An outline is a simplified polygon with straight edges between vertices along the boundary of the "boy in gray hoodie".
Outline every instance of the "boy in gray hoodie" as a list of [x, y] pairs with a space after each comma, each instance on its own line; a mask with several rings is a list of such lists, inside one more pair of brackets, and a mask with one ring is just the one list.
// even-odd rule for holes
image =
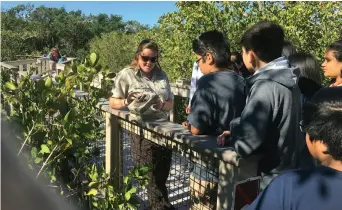
[[286, 57], [281, 57], [284, 39], [284, 31], [278, 24], [268, 21], [261, 21], [250, 28], [244, 33], [241, 40], [243, 55], [243, 61], [248, 70], [254, 74], [246, 80], [248, 91], [246, 105], [240, 117], [232, 121], [230, 125], [230, 131], [226, 131], [218, 137], [218, 144], [223, 145], [227, 143], [235, 148], [236, 152], [242, 157], [258, 154], [261, 158], [258, 164], [258, 173], [263, 176], [262, 188], [266, 187], [273, 177], [277, 176], [281, 172], [288, 169], [296, 168], [298, 164], [298, 154], [304, 147], [305, 142], [300, 137], [300, 132], [299, 125], [301, 108], [300, 103], [300, 91], [297, 84], [297, 73], [298, 69], [291, 69], [288, 61]]

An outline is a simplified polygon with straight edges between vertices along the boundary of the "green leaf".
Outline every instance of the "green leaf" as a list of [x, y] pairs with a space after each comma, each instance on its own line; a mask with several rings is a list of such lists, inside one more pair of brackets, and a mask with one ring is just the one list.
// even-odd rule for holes
[[127, 207], [128, 206], [130, 210], [134, 210], [137, 209], [136, 206], [132, 205], [131, 203], [127, 203]]
[[48, 145], [52, 145], [53, 144], [52, 140], [48, 140], [47, 143]]
[[34, 158], [36, 158], [38, 152], [36, 147], [32, 147], [31, 152], [31, 156]]
[[124, 196], [126, 201], [129, 201], [131, 197], [131, 193], [130, 192], [126, 192]]
[[124, 184], [127, 184], [129, 179], [129, 177], [127, 175], [124, 179]]
[[46, 88], [50, 88], [52, 85], [52, 79], [53, 78], [49, 77], [45, 80], [45, 86]]
[[88, 186], [90, 187], [94, 186], [97, 182], [90, 182]]
[[5, 85], [5, 87], [11, 90], [16, 90], [17, 89], [15, 85], [11, 82], [6, 82]]
[[129, 191], [132, 195], [133, 194], [137, 192], [137, 188], [136, 187], [132, 187]]
[[39, 163], [43, 160], [42, 159], [38, 157], [36, 158], [35, 158], [34, 162], [38, 164]]
[[50, 153], [50, 150], [47, 145], [43, 144], [41, 145], [41, 149], [39, 153], [43, 154], [48, 153]]
[[95, 188], [91, 189], [86, 195], [91, 195], [95, 196], [97, 193], [97, 189], [93, 189]]
[[94, 202], [96, 201], [92, 202], [92, 204], [94, 207], [98, 207], [98, 202]]
[[72, 140], [67, 138], [66, 140], [71, 146], [72, 144]]
[[71, 112], [71, 110], [65, 115], [64, 120], [66, 122], [70, 121], [69, 120], [69, 116]]
[[90, 61], [92, 66], [95, 66], [97, 62], [98, 58], [97, 54], [95, 53], [91, 53], [90, 56]]
[[124, 204], [120, 204], [119, 207], [120, 210], [122, 210], [124, 208]]
[[141, 175], [146, 175], [151, 169], [151, 168], [147, 166], [144, 166], [139, 169], [139, 170], [141, 173]]
[[56, 82], [59, 83], [60, 81], [60, 77], [57, 75], [55, 78]]

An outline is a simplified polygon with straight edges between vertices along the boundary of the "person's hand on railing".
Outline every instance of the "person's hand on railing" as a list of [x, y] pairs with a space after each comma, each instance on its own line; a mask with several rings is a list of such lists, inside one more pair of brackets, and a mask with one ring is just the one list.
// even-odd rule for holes
[[220, 135], [217, 137], [217, 142], [218, 146], [224, 146], [226, 144], [226, 140], [231, 134], [231, 132], [227, 130], [228, 131], [225, 131]]
[[182, 125], [186, 127], [190, 126], [189, 125], [189, 122], [188, 121], [184, 121], [183, 123], [182, 121]]
[[187, 106], [186, 109], [186, 114], [190, 114], [190, 106]]

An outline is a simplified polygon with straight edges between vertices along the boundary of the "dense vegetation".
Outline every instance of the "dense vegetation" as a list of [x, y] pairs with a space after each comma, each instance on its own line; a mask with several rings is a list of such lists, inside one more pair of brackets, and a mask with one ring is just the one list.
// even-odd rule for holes
[[204, 31], [216, 29], [224, 32], [230, 41], [232, 51], [241, 51], [239, 41], [242, 34], [248, 27], [261, 20], [266, 19], [275, 21], [282, 25], [286, 33], [286, 39], [292, 42], [299, 50], [311, 53], [320, 61], [322, 61], [324, 52], [327, 46], [334, 41], [342, 37], [342, 2], [243, 2], [177, 2], [178, 11], [163, 15], [159, 20], [159, 26], [148, 30], [144, 30], [133, 34], [120, 36], [116, 33], [106, 34], [91, 41], [90, 48], [104, 58], [102, 61], [114, 71], [118, 71], [131, 60], [137, 45], [143, 37], [150, 37], [156, 40], [159, 44], [161, 48], [161, 64], [172, 81], [181, 77], [190, 78], [192, 66], [195, 59], [191, 47], [192, 40], [197, 37]]
[[71, 57], [84, 57], [89, 52], [89, 41], [93, 38], [113, 31], [117, 31], [126, 34], [130, 34], [143, 29], [148, 29], [148, 26], [143, 25], [135, 21], [130, 21], [124, 22], [121, 16], [102, 14], [85, 16], [80, 10], [67, 12], [64, 8], [49, 8], [42, 6], [36, 8], [30, 5], [19, 5], [1, 13], [1, 50], [2, 54], [1, 57], [3, 61], [16, 59], [15, 55], [22, 55], [30, 54], [41, 55], [50, 51], [53, 46], [59, 45], [61, 50], [61, 54]]
[[[101, 98], [108, 98], [113, 81], [109, 79], [101, 81], [101, 89], [95, 88], [91, 86], [94, 76], [100, 73], [105, 75], [109, 73], [99, 65], [97, 55], [93, 53], [81, 64], [68, 67], [54, 78], [58, 84], [54, 84], [50, 75], [44, 80], [31, 80], [32, 70], [26, 76], [22, 76], [20, 82], [10, 81], [10, 75], [8, 71], [1, 74], [1, 89], [3, 106], [10, 108], [8, 116], [22, 127], [23, 133], [22, 147], [18, 151], [18, 155], [26, 155], [30, 168], [37, 174], [37, 178], [44, 177], [51, 182], [50, 186], [52, 190], [63, 195], [71, 201], [76, 202], [83, 210], [91, 206], [95, 209], [135, 209], [140, 203], [135, 196], [138, 188], [132, 185], [133, 179], [143, 188], [148, 180], [146, 175], [150, 170], [149, 166], [138, 166], [123, 177], [124, 186], [114, 186], [112, 181], [118, 177], [109, 177], [105, 170], [104, 162], [100, 155], [101, 151], [101, 142], [104, 138], [104, 117], [96, 107]], [[73, 88], [79, 88], [81, 84], [84, 90], [89, 93], [89, 97], [77, 97]]]
[[112, 71], [117, 72], [130, 62], [140, 40], [144, 38], [152, 38], [160, 44], [161, 52], [161, 65], [168, 74], [172, 81], [180, 77], [190, 77], [194, 56], [191, 49], [191, 41], [201, 33], [207, 30], [217, 29], [224, 32], [230, 40], [232, 50], [240, 52], [239, 40], [245, 29], [257, 22], [264, 19], [274, 20], [283, 26], [286, 32], [286, 38], [295, 44], [298, 49], [311, 53], [321, 62], [325, 48], [332, 42], [342, 36], [342, 2], [243, 2], [175, 2], [178, 10], [164, 15], [159, 18], [158, 25], [152, 28], [133, 21], [123, 22], [121, 16], [101, 14], [94, 16], [85, 16], [79, 11], [66, 12], [64, 8], [51, 8], [41, 7], [35, 8], [31, 5], [26, 6], [22, 5], [2, 12], [1, 28], [2, 32], [2, 60], [14, 59], [16, 54], [26, 54], [47, 52], [54, 44], [59, 44], [63, 55], [82, 57], [90, 51], [98, 53], [101, 58], [101, 65], [109, 67]]

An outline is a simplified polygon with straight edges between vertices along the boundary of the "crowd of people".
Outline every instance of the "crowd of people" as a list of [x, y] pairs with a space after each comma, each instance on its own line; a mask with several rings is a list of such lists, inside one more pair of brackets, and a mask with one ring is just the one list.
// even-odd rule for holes
[[[216, 135], [218, 146], [232, 147], [242, 158], [257, 154], [262, 156], [258, 164], [258, 175], [262, 176], [261, 187], [263, 191], [247, 209], [341, 209], [339, 200], [342, 190], [342, 40], [334, 41], [325, 51], [322, 67], [324, 76], [333, 80], [330, 87], [322, 87], [321, 67], [312, 55], [304, 52], [298, 52], [290, 42], [284, 40], [284, 31], [279, 24], [269, 21], [261, 21], [245, 31], [241, 38], [242, 53], [231, 53], [229, 42], [224, 34], [215, 30], [202, 33], [197, 39], [193, 40], [192, 49], [196, 57], [192, 73], [190, 101], [186, 109], [188, 116], [187, 121], [183, 123], [193, 135]], [[143, 40], [139, 45], [131, 64], [116, 75], [110, 106], [115, 109], [126, 107], [147, 90], [155, 92], [159, 97], [149, 114], [167, 120], [166, 113], [172, 109], [174, 99], [167, 76], [158, 63], [159, 52], [157, 44], [151, 40]], [[133, 133], [131, 139], [134, 163], [153, 165], [147, 190], [149, 198], [149, 208], [153, 210], [163, 210], [174, 209], [168, 199], [166, 182], [170, 169], [172, 152]], [[199, 183], [210, 181], [193, 175], [191, 179], [198, 179]], [[215, 209], [214, 202], [207, 209]], [[212, 187], [218, 183], [207, 183]], [[196, 170], [196, 163], [192, 169]]]

